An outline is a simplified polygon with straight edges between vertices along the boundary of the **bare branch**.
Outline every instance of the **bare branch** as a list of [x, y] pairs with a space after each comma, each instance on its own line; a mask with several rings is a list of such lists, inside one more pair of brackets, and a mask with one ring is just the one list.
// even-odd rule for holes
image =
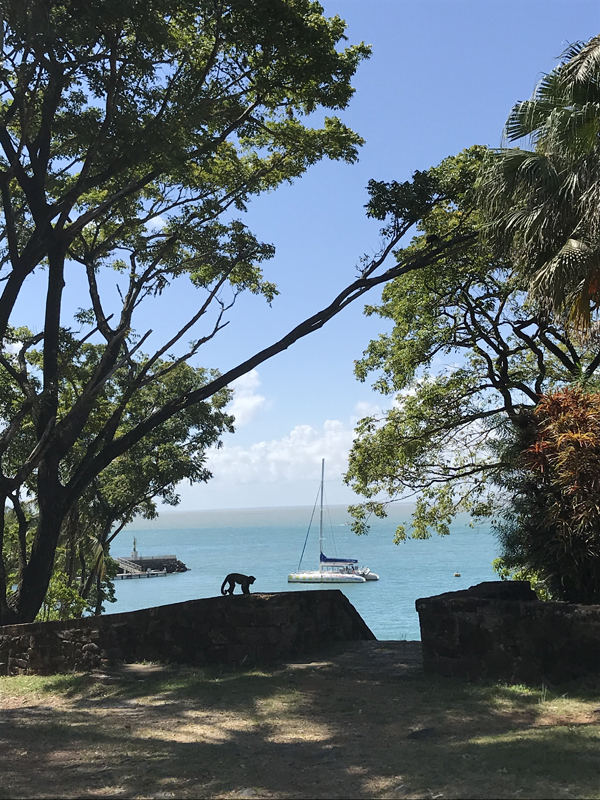
[[[152, 414], [130, 431], [112, 441], [116, 428], [113, 420], [109, 430], [105, 427], [82, 460], [78, 473], [70, 481], [67, 488], [69, 492], [78, 493], [87, 483], [116, 457], [127, 450], [153, 429], [184, 409], [207, 399], [239, 377], [275, 355], [285, 350], [298, 340], [320, 329], [328, 321], [371, 289], [409, 272], [436, 262], [440, 258], [462, 248], [477, 238], [475, 233], [464, 234], [424, 253], [413, 255], [378, 276], [373, 275], [398, 243], [403, 234], [400, 230], [364, 270], [370, 276], [358, 279], [343, 290], [330, 305], [302, 322], [281, 339], [197, 390], [191, 391], [166, 403], [163, 407]], [[101, 450], [96, 451], [101, 442]]]

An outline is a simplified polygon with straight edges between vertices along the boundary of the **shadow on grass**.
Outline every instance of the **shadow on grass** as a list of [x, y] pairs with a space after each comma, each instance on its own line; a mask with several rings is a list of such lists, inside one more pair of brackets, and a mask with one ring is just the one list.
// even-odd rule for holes
[[[600, 727], [592, 722], [597, 696], [585, 687], [573, 687], [562, 697], [546, 689], [463, 683], [417, 675], [399, 679], [362, 672], [344, 675], [326, 666], [299, 671], [287, 669], [246, 670], [217, 668], [199, 670], [179, 669], [145, 677], [122, 676], [119, 680], [104, 680], [88, 676], [57, 676], [41, 679], [4, 679], [33, 682], [41, 705], [3, 711], [0, 726], [0, 745], [5, 751], [0, 797], [80, 796], [163, 797], [233, 797], [251, 787], [258, 797], [302, 798], [307, 797], [506, 797], [600, 797]], [[63, 706], [47, 707], [57, 695], [70, 701]]]

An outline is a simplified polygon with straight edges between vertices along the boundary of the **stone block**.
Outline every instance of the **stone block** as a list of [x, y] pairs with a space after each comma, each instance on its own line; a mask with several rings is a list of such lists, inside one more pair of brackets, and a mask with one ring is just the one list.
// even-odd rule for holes
[[249, 659], [253, 660], [255, 656], [256, 648], [249, 644], [236, 643], [227, 645], [227, 663], [235, 663], [248, 660]]
[[262, 642], [256, 645], [256, 653], [255, 657], [258, 662], [269, 662], [276, 661], [287, 656], [291, 655], [291, 651], [288, 649], [284, 649], [278, 645], [273, 645]]
[[463, 591], [419, 599], [416, 604], [420, 620], [425, 671], [442, 675], [539, 683], [545, 681], [558, 683], [590, 675], [600, 676], [600, 606], [579, 606], [572, 604], [539, 601], [531, 597], [530, 587], [516, 581], [516, 589], [511, 588], [511, 582], [489, 582]]
[[157, 647], [151, 645], [145, 644], [140, 644], [136, 649], [135, 655], [137, 660], [146, 661], [155, 661], [159, 660], [159, 651]]
[[483, 582], [473, 586], [466, 590], [467, 595], [484, 599], [520, 601], [522, 602], [536, 601], [537, 597], [535, 593], [531, 588], [529, 581], [492, 581], [488, 582]]
[[228, 650], [228, 646], [209, 646], [204, 652], [207, 664], [222, 663], [227, 663]]
[[187, 634], [192, 637], [206, 635], [210, 629], [211, 624], [208, 620], [204, 619], [197, 619], [192, 621], [191, 626], [190, 624], [191, 631]]
[[[217, 597], [113, 615], [57, 622], [25, 624], [0, 628], [0, 663], [21, 658], [29, 670], [47, 674], [73, 668], [87, 669], [101, 663], [129, 662], [139, 659], [167, 662], [172, 661], [194, 664], [238, 662], [246, 658], [272, 660], [293, 653], [301, 653], [338, 638], [373, 639], [373, 635], [345, 596], [338, 590], [323, 590]], [[14, 669], [26, 669], [16, 664]]]
[[276, 644], [282, 640], [282, 629], [274, 626], [257, 626], [252, 627], [237, 627], [235, 630], [235, 640], [240, 643], [261, 642], [265, 642], [269, 644]]

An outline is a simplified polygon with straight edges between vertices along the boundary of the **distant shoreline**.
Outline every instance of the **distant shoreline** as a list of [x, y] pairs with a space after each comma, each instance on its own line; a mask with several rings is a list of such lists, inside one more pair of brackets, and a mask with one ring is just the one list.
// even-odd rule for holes
[[[297, 506], [275, 506], [225, 509], [205, 509], [194, 511], [161, 511], [157, 518], [149, 520], [138, 517], [133, 522], [126, 526], [125, 531], [133, 531], [155, 529], [183, 529], [200, 525], [208, 527], [219, 526], [226, 522], [230, 525], [255, 523], [266, 524], [295, 524], [308, 523], [313, 506], [307, 505]], [[342, 524], [350, 520], [346, 504], [337, 504], [328, 506], [329, 515], [335, 523]], [[396, 503], [388, 509], [390, 519], [410, 516], [415, 503]]]

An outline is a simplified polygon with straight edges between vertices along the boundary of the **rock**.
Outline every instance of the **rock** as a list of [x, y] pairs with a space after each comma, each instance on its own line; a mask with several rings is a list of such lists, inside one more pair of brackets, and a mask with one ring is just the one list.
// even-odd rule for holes
[[537, 600], [537, 596], [531, 588], [529, 581], [514, 581], [495, 581], [483, 582], [470, 587], [467, 591], [467, 595], [484, 599], [522, 601], [533, 601]]

